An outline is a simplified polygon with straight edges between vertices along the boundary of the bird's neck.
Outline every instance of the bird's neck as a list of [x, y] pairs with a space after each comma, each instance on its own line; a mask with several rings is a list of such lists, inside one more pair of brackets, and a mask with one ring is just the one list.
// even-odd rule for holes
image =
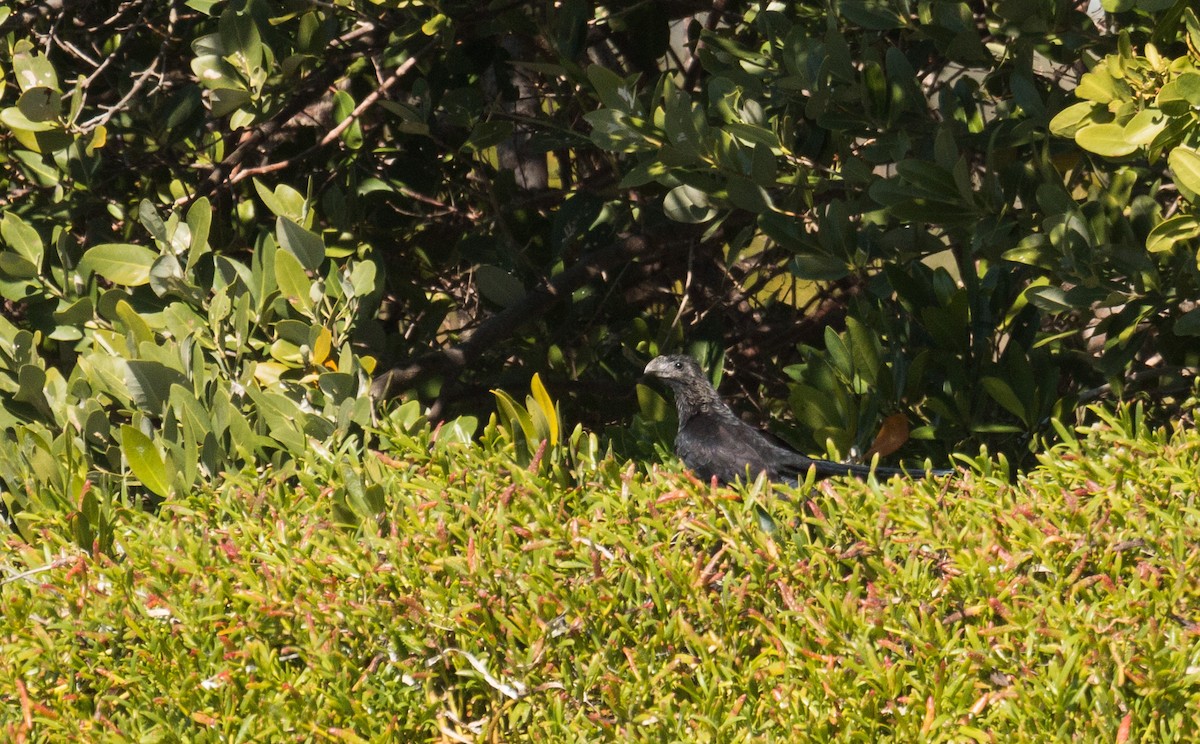
[[675, 399], [680, 428], [696, 415], [731, 411], [713, 390], [683, 386], [679, 386], [674, 389]]

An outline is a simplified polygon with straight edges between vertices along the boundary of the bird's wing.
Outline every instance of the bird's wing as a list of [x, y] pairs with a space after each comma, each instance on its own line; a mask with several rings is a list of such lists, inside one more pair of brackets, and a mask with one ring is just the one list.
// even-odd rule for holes
[[954, 471], [889, 468], [827, 461], [811, 458], [771, 441], [765, 434], [729, 413], [707, 412], [694, 415], [681, 428], [676, 438], [676, 453], [699, 478], [706, 480], [714, 476], [724, 482], [756, 477], [763, 471], [770, 480], [796, 482], [805, 479], [810, 469], [815, 469], [816, 477], [849, 476], [865, 479], [872, 474], [878, 477], [926, 475], [945, 475]]
[[757, 430], [732, 416], [724, 416], [713, 413], [702, 413], [691, 417], [680, 429], [676, 439], [676, 453], [690, 469], [705, 480], [715, 475], [724, 482], [730, 482], [738, 478], [755, 477], [764, 470], [770, 479], [778, 478], [778, 458], [772, 456], [775, 447]]

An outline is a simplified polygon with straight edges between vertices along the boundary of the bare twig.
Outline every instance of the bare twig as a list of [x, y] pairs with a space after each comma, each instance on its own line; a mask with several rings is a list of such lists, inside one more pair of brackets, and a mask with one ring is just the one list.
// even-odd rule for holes
[[[684, 82], [682, 86], [682, 90], [694, 90], [701, 71], [701, 63], [699, 55], [699, 51], [704, 42], [698, 39], [696, 47], [691, 52], [691, 57], [684, 72]], [[727, 0], [714, 0], [704, 24], [704, 29], [710, 32], [714, 30], [722, 19], [728, 4]]]
[[128, 92], [113, 106], [107, 107], [104, 113], [80, 125], [81, 132], [88, 133], [97, 128], [106, 124], [114, 116], [121, 112], [124, 108], [141, 90], [150, 78], [156, 76], [155, 71], [163, 59], [161, 52], [138, 76]]
[[433, 47], [431, 43], [415, 53], [404, 62], [377, 88], [365, 97], [345, 119], [332, 129], [316, 144], [291, 158], [261, 166], [242, 170], [231, 177], [231, 183], [236, 183], [253, 176], [260, 175], [284, 169], [314, 154], [338, 138], [373, 105], [386, 93], [388, 89], [412, 69], [423, 54]]
[[[177, 200], [176, 207], [216, 191], [249, 156], [258, 150], [261, 143], [276, 133], [292, 118], [312, 103], [311, 99], [325, 91], [338, 77], [344, 69], [339, 60], [331, 59], [323, 66], [302, 80], [290, 100], [279, 112], [242, 138], [237, 147], [210, 171], [208, 175], [197, 187], [194, 193]], [[348, 43], [376, 31], [372, 24], [364, 24], [335, 39], [332, 46], [348, 48]]]

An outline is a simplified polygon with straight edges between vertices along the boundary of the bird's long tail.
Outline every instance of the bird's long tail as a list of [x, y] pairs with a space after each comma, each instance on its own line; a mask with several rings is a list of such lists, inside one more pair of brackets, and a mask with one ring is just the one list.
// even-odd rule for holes
[[817, 477], [848, 476], [865, 479], [872, 475], [879, 477], [903, 476], [911, 478], [916, 477], [938, 477], [952, 475], [955, 471], [951, 469], [921, 468], [914, 467], [905, 468], [881, 466], [875, 467], [867, 465], [844, 463], [838, 463], [823, 460], [809, 459], [808, 463], [802, 463], [796, 469], [797, 481], [804, 479], [810, 468], [815, 468]]

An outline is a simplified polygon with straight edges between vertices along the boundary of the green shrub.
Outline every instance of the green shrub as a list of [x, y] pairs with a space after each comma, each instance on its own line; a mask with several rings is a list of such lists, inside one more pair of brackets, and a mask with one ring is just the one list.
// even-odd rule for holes
[[40, 510], [74, 510], [79, 545], [107, 551], [113, 542], [111, 505], [182, 494], [223, 474], [270, 463], [278, 467], [315, 447], [333, 447], [371, 423], [373, 412], [366, 390], [373, 359], [356, 354], [351, 345], [358, 325], [378, 305], [379, 277], [370, 252], [328, 252], [321, 235], [309, 229], [313, 215], [306, 198], [284, 185], [260, 192], [277, 216], [274, 233], [262, 233], [249, 260], [212, 253], [207, 238], [214, 215], [206, 198], [164, 220], [147, 201], [138, 211], [153, 248], [134, 243], [96, 245], [75, 256], [64, 233], [55, 229], [50, 238], [10, 211], [0, 224], [6, 250], [0, 252], [0, 295], [24, 308], [23, 328], [0, 317], [0, 494], [6, 522], [28, 539], [27, 520]]

